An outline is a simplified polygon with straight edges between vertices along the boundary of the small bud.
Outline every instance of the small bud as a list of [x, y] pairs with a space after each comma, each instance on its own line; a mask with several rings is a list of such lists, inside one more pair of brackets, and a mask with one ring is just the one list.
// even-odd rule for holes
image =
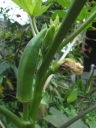
[[83, 51], [86, 52], [88, 50], [85, 48], [83, 48]]
[[17, 17], [21, 17], [21, 15], [19, 14], [17, 14]]

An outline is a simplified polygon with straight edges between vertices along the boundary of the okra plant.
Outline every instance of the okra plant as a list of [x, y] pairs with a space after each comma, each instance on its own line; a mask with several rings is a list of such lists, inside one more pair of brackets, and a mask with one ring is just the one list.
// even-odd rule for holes
[[[56, 62], [52, 61], [55, 54], [58, 50], [60, 50], [76, 37], [76, 36], [86, 28], [88, 24], [92, 22], [96, 15], [96, 10], [78, 29], [66, 38], [65, 38], [70, 29], [72, 25], [75, 21], [83, 7], [86, 4], [87, 0], [73, 0], [65, 16], [62, 21], [62, 23], [56, 26], [55, 27], [55, 23], [51, 21], [51, 23], [48, 28], [46, 27], [38, 31], [38, 29], [36, 25], [36, 21], [35, 21], [37, 16], [41, 15], [48, 9], [50, 5], [46, 6], [42, 5], [42, 0], [11, 0], [23, 9], [28, 14], [32, 31], [33, 37], [28, 43], [24, 51], [20, 61], [18, 69], [17, 84], [17, 90], [16, 97], [23, 105], [23, 110], [22, 117], [19, 117], [7, 109], [0, 106], [0, 113], [4, 114], [7, 118], [8, 118], [19, 128], [35, 128], [36, 126], [36, 119], [41, 99], [42, 99], [44, 91], [43, 92], [44, 85], [47, 79], [50, 75], [54, 74], [60, 70], [58, 69], [62, 66], [66, 68], [66, 69], [73, 70], [73, 72], [78, 72], [77, 74], [83, 73], [82, 72], [84, 67], [72, 60], [63, 58], [57, 61]], [[91, 109], [80, 115], [76, 118], [72, 120], [66, 125], [64, 125], [64, 128], [69, 126], [70, 124], [74, 122], [82, 116], [89, 112], [91, 110], [95, 109], [96, 107], [96, 106]], [[38, 69], [37, 66], [39, 63], [39, 54], [41, 50], [43, 57], [42, 64], [41, 62]], [[81, 67], [80, 71], [77, 69]], [[72, 68], [73, 64], [75, 66]]]

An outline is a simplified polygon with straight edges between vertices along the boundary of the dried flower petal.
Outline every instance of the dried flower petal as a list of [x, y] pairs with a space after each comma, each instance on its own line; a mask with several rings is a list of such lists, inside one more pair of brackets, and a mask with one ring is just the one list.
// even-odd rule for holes
[[63, 66], [67, 69], [72, 70], [75, 74], [79, 75], [83, 72], [84, 68], [80, 63], [77, 63], [73, 60], [68, 58], [67, 60], [66, 58], [63, 64]]

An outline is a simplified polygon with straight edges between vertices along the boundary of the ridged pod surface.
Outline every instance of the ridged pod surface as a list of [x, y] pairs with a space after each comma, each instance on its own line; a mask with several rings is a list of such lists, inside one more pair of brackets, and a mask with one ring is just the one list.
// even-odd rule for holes
[[40, 44], [43, 38], [46, 31], [46, 29], [43, 30], [36, 35], [36, 36], [31, 39], [25, 48], [25, 49], [21, 58], [18, 70], [17, 83], [17, 92], [16, 96], [19, 101], [23, 102], [27, 102], [31, 100], [32, 100], [32, 87], [34, 75], [36, 67], [38, 57]]

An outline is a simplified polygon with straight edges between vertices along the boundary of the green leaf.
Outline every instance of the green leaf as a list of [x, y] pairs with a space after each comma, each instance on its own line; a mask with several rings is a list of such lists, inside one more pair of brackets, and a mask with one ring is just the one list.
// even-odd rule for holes
[[44, 104], [48, 106], [49, 100], [49, 94], [46, 92], [45, 92], [41, 101], [41, 104]]
[[84, 124], [84, 122], [80, 119], [74, 123], [73, 124], [68, 127], [70, 128], [88, 128], [88, 126]]
[[67, 100], [68, 103], [70, 103], [76, 100], [78, 95], [78, 89], [76, 89], [78, 88], [74, 89], [68, 97]]
[[63, 7], [69, 8], [70, 4], [71, 4], [72, 0], [57, 0], [57, 3]]
[[56, 127], [60, 127], [63, 123], [64, 122], [68, 121], [68, 117], [53, 107], [51, 108], [50, 109], [50, 113], [54, 115], [47, 115], [44, 119], [52, 124]]
[[3, 80], [3, 75], [0, 75], [0, 86], [2, 84]]
[[[48, 115], [45, 117], [44, 118], [44, 119], [56, 127], [59, 127], [65, 123], [70, 119], [73, 117], [68, 117], [64, 114], [62, 113], [58, 110], [53, 107], [51, 107], [50, 109], [50, 113], [53, 115]], [[88, 128], [87, 125], [85, 125], [83, 121], [80, 119], [79, 120], [70, 125], [68, 128], [78, 128], [76, 127], [81, 128]]]
[[67, 99], [71, 94], [76, 87], [76, 90], [78, 85], [79, 87], [82, 81], [80, 80], [82, 79], [78, 79], [66, 92], [64, 98]]
[[90, 127], [91, 128], [95, 128], [96, 126], [96, 121], [90, 121], [88, 122], [87, 122]]
[[45, 12], [49, 7], [50, 6], [41, 6], [42, 2], [42, 0], [34, 0], [33, 3], [33, 11], [32, 16], [38, 16]]
[[[87, 3], [82, 9], [80, 13], [77, 18], [77, 21], [80, 21], [78, 22], [82, 24], [84, 19], [86, 21], [96, 10], [96, 6], [92, 6], [92, 7]], [[92, 26], [92, 22], [90, 23], [89, 23], [85, 29], [83, 31], [88, 29], [88, 28]]]
[[40, 125], [36, 124], [35, 127], [36, 128], [41, 128]]
[[8, 63], [1, 63], [0, 66], [0, 74], [2, 74], [5, 70], [6, 72], [6, 70], [8, 67]]
[[85, 88], [85, 92], [88, 93], [90, 91], [92, 82], [94, 70], [90, 70], [90, 71], [87, 82]]
[[58, 14], [59, 18], [64, 18], [64, 17], [66, 13], [65, 11], [61, 10], [56, 10], [51, 16], [52, 19], [55, 19]]
[[4, 88], [1, 84], [0, 86], [0, 96], [3, 97], [4, 97], [3, 93], [4, 89]]
[[5, 33], [4, 32], [0, 32], [0, 39], [2, 39], [4, 37]]
[[50, 6], [41, 6], [42, 4], [42, 0], [11, 0], [15, 3], [25, 11], [31, 16], [35, 17], [40, 15], [46, 11], [49, 7]]
[[14, 72], [17, 79], [18, 70], [16, 66], [12, 64], [10, 66]]

